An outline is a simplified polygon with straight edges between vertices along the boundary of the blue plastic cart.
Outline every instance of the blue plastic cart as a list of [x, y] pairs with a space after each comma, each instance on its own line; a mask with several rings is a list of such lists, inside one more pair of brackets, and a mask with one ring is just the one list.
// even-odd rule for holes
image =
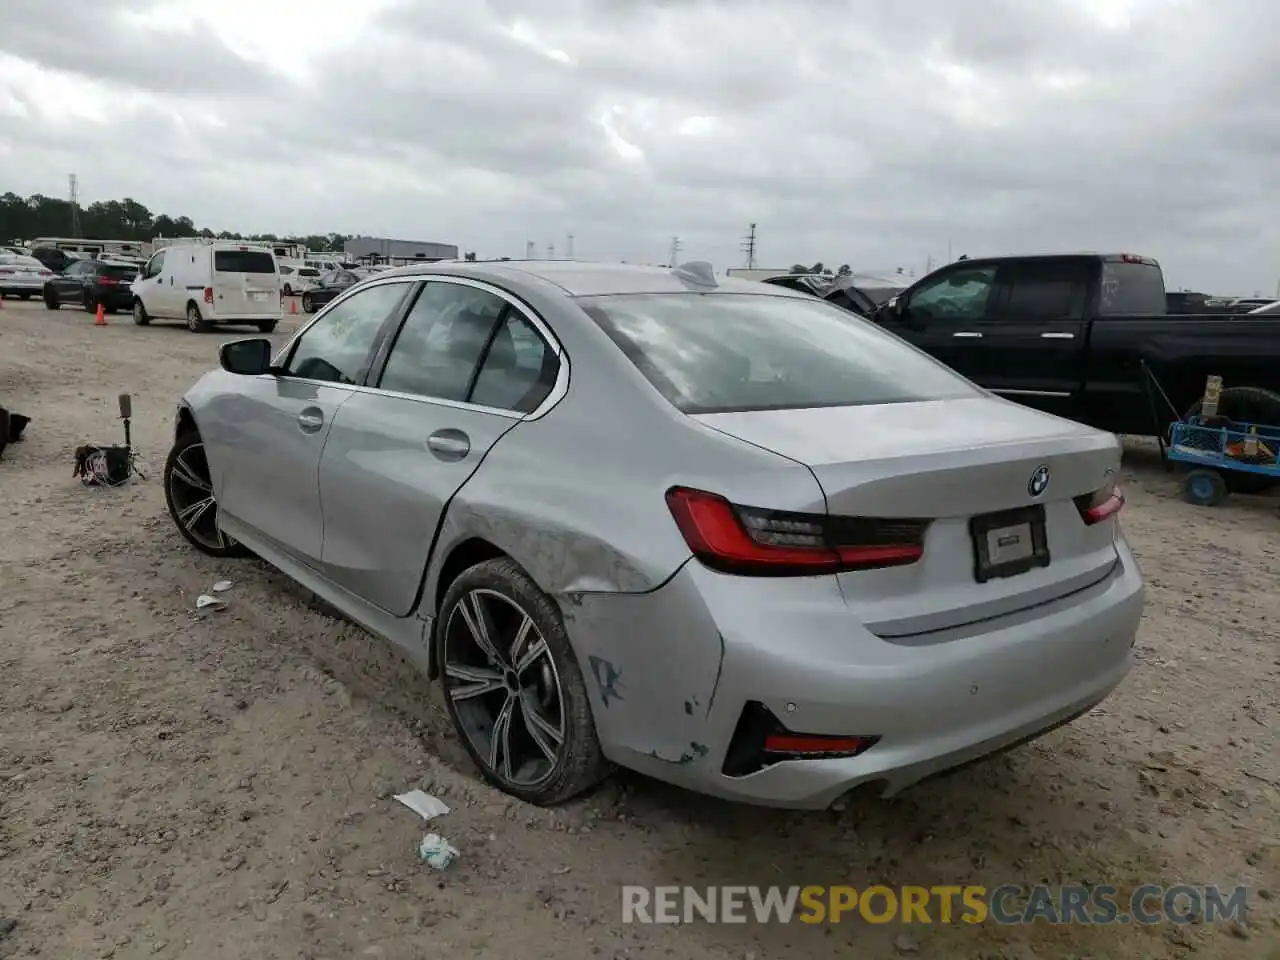
[[1255, 490], [1280, 482], [1280, 426], [1228, 421], [1224, 418], [1196, 418], [1187, 419], [1174, 424], [1166, 457], [1190, 468], [1184, 477], [1184, 495], [1189, 502], [1203, 506], [1214, 506], [1222, 503], [1233, 489]]

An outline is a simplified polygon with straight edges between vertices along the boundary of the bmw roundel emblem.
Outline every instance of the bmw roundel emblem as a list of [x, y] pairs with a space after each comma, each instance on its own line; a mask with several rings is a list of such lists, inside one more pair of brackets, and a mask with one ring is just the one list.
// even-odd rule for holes
[[1039, 497], [1044, 493], [1048, 486], [1050, 478], [1050, 471], [1048, 465], [1040, 465], [1034, 470], [1029, 479], [1027, 489], [1031, 497]]

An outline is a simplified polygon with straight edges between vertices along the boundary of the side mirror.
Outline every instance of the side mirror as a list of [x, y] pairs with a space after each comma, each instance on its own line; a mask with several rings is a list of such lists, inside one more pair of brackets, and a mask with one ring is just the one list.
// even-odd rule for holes
[[251, 338], [223, 344], [219, 352], [220, 363], [223, 369], [236, 375], [255, 376], [271, 371], [272, 346], [271, 341], [265, 338]]

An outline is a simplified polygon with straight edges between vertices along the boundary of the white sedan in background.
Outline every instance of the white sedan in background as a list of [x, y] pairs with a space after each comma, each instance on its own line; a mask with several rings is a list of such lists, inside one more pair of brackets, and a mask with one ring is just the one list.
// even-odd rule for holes
[[41, 294], [45, 283], [54, 274], [51, 270], [33, 257], [8, 253], [0, 253], [0, 295], [7, 297], [17, 297], [24, 300]]
[[299, 267], [280, 263], [279, 270], [281, 281], [281, 290], [284, 296], [291, 296], [302, 293], [314, 288], [318, 282], [321, 273], [317, 268], [303, 266]]

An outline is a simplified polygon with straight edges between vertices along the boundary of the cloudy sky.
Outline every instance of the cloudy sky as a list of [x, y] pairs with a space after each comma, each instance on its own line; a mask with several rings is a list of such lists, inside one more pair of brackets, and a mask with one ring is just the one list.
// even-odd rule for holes
[[1274, 67], [1280, 10], [1272, 0], [707, 0], [342, 0], [0, 0], [0, 191], [65, 195], [67, 173], [77, 172], [85, 200], [133, 197], [153, 209], [217, 229], [303, 233], [337, 231], [454, 242], [485, 256], [523, 256], [528, 239], [563, 256], [571, 233], [576, 256], [663, 262], [678, 234], [682, 259], [711, 259], [718, 267], [742, 265], [741, 238], [756, 221], [760, 266], [822, 261], [871, 271], [901, 265], [918, 271], [951, 255], [1089, 249], [1142, 252], [1162, 260], [1170, 285], [1236, 294], [1275, 293], [1280, 277], [1280, 72]]

